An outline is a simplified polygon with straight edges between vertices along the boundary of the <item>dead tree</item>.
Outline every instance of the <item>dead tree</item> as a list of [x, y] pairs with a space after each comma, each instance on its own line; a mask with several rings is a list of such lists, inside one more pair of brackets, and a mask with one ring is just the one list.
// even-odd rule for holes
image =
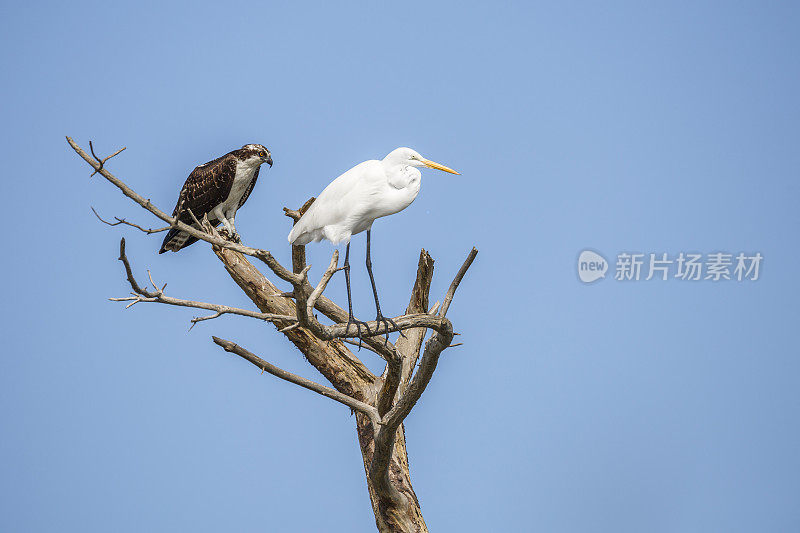
[[[443, 300], [430, 307], [429, 297], [434, 261], [424, 249], [420, 252], [416, 278], [405, 314], [394, 318], [392, 323], [368, 322], [370, 336], [359, 337], [357, 325], [347, 328], [348, 312], [322, 294], [338, 269], [338, 251], [334, 252], [329, 264], [316, 286], [309, 281], [304, 246], [292, 246], [292, 269], [284, 267], [267, 251], [228, 241], [205, 220], [188, 225], [162, 211], [104, 168], [105, 163], [121, 150], [104, 159], [97, 157], [90, 142], [90, 156], [67, 136], [71, 148], [93, 168], [93, 174], [101, 175], [134, 202], [168, 225], [162, 228], [148, 229], [120, 218], [113, 222], [98, 218], [108, 225], [127, 225], [149, 234], [177, 228], [208, 243], [231, 277], [258, 308], [259, 312], [222, 305], [176, 298], [165, 294], [166, 285], [159, 288], [148, 274], [152, 289], [136, 281], [122, 238], [119, 252], [131, 290], [130, 296], [110, 300], [128, 302], [127, 308], [143, 301], [208, 310], [212, 314], [192, 319], [192, 327], [198, 322], [232, 314], [272, 323], [328, 381], [332, 388], [280, 369], [230, 340], [212, 337], [213, 341], [225, 350], [250, 362], [261, 370], [344, 404], [355, 412], [357, 434], [366, 473], [367, 485], [378, 530], [382, 532], [426, 532], [427, 528], [411, 483], [403, 423], [430, 381], [442, 351], [453, 346], [454, 329], [446, 315], [458, 286], [478, 252], [473, 247], [453, 280]], [[361, 344], [385, 360], [386, 364], [381, 376], [374, 375], [346, 345]], [[249, 258], [254, 258], [264, 264], [277, 278], [291, 286], [291, 291], [282, 291], [251, 263]], [[297, 211], [284, 208], [285, 214], [296, 222], [312, 202], [313, 198]], [[389, 342], [384, 336], [395, 331], [403, 331], [396, 343]], [[319, 323], [315, 310], [332, 321], [332, 326]], [[433, 333], [425, 342], [428, 329]]]

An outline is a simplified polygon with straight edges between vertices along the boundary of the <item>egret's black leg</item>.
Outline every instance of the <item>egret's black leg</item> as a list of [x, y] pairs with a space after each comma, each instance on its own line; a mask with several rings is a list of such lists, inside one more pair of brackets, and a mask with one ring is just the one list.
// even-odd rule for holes
[[355, 319], [353, 314], [350, 279], [350, 272], [349, 255], [350, 243], [348, 242], [346, 249], [346, 253], [344, 267], [345, 276], [348, 300], [348, 308], [349, 314], [345, 332], [349, 332], [349, 325], [352, 323], [356, 325], [359, 342], [359, 349], [360, 351], [362, 340], [360, 328], [363, 324], [369, 336], [370, 332], [368, 325], [365, 322]]
[[[383, 316], [380, 308], [378, 296], [372, 268], [370, 248], [371, 230], [367, 230], [366, 259], [366, 265], [370, 278], [375, 301], [377, 313], [377, 318], [376, 318], [379, 328], [382, 321], [385, 325], [387, 330], [386, 333], [385, 343], [388, 342], [388, 338], [389, 332], [388, 333], [389, 324], [396, 328], [399, 326], [390, 318], [387, 318]], [[401, 336], [405, 337], [402, 331], [399, 332]]]

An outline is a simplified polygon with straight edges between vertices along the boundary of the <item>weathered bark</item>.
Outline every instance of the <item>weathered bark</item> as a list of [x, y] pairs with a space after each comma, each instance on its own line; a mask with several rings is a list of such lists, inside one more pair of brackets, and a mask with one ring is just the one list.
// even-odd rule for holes
[[370, 466], [372, 462], [375, 445], [372, 428], [369, 419], [361, 414], [356, 414], [358, 436], [366, 473], [368, 489], [377, 527], [380, 532], [415, 532], [420, 533], [428, 531], [421, 511], [421, 507], [411, 483], [409, 465], [403, 425], [398, 429], [389, 467], [389, 478], [393, 488], [403, 497], [393, 499], [382, 496], [370, 478]]

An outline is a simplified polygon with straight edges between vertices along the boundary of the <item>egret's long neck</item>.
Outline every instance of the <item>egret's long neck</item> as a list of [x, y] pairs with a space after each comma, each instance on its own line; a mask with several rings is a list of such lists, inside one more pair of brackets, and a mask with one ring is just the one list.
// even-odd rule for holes
[[408, 165], [407, 161], [389, 163], [388, 165], [384, 160], [383, 164], [385, 173], [391, 186], [397, 189], [404, 189], [408, 187], [416, 187], [417, 192], [419, 189], [419, 185], [421, 177], [420, 171], [412, 166]]
[[380, 161], [387, 176], [395, 175], [402, 172], [403, 169], [406, 165], [401, 161], [396, 158], [392, 157], [392, 154], [390, 154]]

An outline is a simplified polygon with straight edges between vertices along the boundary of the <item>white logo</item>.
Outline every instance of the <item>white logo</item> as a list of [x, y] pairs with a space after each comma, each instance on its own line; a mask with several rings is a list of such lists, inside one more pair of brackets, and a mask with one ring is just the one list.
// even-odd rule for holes
[[605, 274], [608, 269], [608, 262], [600, 255], [590, 250], [585, 250], [580, 253], [578, 260], [578, 274], [581, 281], [585, 283], [590, 283], [605, 277]]

